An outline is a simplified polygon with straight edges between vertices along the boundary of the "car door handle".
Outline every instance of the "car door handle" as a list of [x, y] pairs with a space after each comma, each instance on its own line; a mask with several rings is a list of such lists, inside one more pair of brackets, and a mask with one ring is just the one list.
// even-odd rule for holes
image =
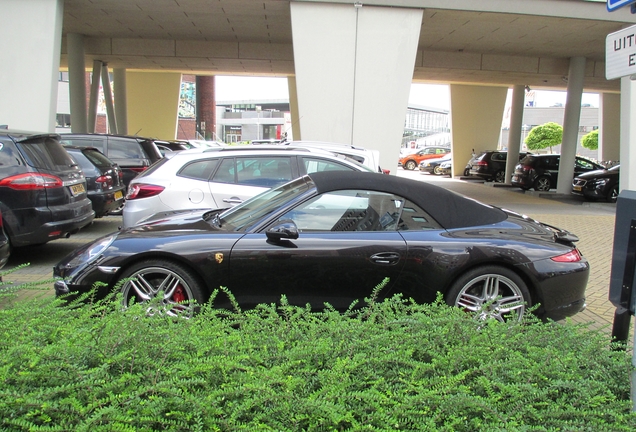
[[223, 199], [223, 202], [233, 204], [238, 204], [243, 202], [243, 200], [237, 197], [233, 197], [229, 198]]
[[394, 265], [398, 263], [400, 259], [400, 254], [393, 252], [381, 252], [383, 253], [378, 253], [371, 256], [370, 259], [373, 262], [380, 265]]

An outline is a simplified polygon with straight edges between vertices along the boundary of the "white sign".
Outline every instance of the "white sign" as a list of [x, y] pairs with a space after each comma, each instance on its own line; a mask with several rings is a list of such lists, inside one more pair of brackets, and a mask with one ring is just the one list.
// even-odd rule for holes
[[606, 79], [610, 80], [636, 74], [636, 25], [624, 29], [610, 34], [606, 38]]

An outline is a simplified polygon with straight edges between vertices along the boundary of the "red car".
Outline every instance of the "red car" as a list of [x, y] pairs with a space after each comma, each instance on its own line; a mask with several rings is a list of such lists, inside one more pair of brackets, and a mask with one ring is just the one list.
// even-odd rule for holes
[[430, 147], [426, 147], [419, 150], [415, 153], [407, 155], [399, 159], [399, 163], [403, 168], [409, 170], [413, 170], [419, 166], [420, 162], [427, 159], [438, 158], [443, 156], [451, 151], [450, 147], [444, 147], [432, 146]]

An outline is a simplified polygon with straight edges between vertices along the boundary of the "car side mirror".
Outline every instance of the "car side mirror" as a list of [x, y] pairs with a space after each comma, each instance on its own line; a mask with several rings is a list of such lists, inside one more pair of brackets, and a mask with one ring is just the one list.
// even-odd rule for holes
[[297, 239], [299, 236], [298, 229], [294, 221], [290, 220], [284, 220], [267, 230], [266, 235], [268, 240], [275, 242], [279, 242], [284, 239]]

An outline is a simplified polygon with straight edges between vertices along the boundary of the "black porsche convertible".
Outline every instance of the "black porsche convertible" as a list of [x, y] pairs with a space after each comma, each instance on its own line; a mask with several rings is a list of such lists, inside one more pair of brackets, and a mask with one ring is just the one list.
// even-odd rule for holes
[[[575, 314], [585, 307], [585, 289], [589, 274], [589, 264], [574, 245], [578, 238], [571, 233], [506, 210], [484, 204], [434, 185], [409, 179], [366, 173], [337, 171], [310, 174], [263, 193], [231, 209], [187, 210], [156, 214], [134, 226], [103, 237], [74, 251], [54, 267], [56, 295], [90, 290], [97, 281], [105, 283], [97, 295], [104, 295], [120, 281], [125, 303], [147, 301], [160, 295], [163, 302], [154, 312], [189, 315], [220, 286], [227, 287], [241, 306], [248, 308], [260, 303], [276, 303], [284, 294], [291, 304], [322, 309], [326, 302], [338, 309], [346, 309], [356, 300], [364, 300], [386, 277], [390, 280], [379, 293], [382, 298], [399, 293], [418, 302], [432, 302], [441, 291], [448, 303], [483, 316], [501, 320], [521, 318], [529, 307], [537, 305], [536, 314], [543, 318], [558, 320]], [[214, 306], [230, 307], [230, 300], [223, 294], [214, 299]]]

